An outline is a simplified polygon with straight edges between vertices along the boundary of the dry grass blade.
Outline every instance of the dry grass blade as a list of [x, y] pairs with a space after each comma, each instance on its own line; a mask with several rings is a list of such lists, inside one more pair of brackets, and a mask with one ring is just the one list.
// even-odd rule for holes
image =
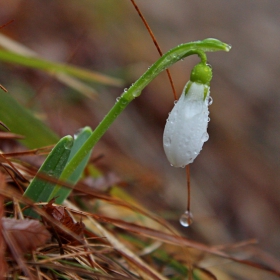
[[54, 146], [55, 145], [51, 145], [49, 146], [43, 147], [35, 149], [25, 151], [17, 152], [3, 153], [3, 156], [7, 157], [5, 158], [14, 157], [26, 156], [41, 155], [45, 155], [49, 153], [52, 149]]
[[[126, 277], [122, 276], [120, 277], [107, 275], [96, 272], [91, 271], [87, 271], [83, 268], [75, 267], [73, 267], [69, 265], [64, 265], [66, 264], [61, 265], [54, 263], [43, 264], [35, 263], [29, 263], [31, 264], [35, 266], [35, 265], [39, 265], [47, 269], [51, 269], [49, 268], [55, 269], [66, 272], [80, 273], [84, 275], [84, 276], [93, 277], [93, 276], [98, 278], [95, 279], [111, 279], [118, 280], [131, 279], [130, 277]], [[78, 278], [70, 278], [71, 279], [80, 279]], [[68, 278], [66, 278], [66, 279], [70, 279]], [[79, 278], [81, 279], [83, 279], [83, 278]]]
[[0, 139], [24, 139], [24, 136], [12, 133], [6, 132], [0, 132]]
[[8, 91], [4, 86], [0, 84], [0, 88], [5, 92], [9, 92]]
[[2, 154], [0, 154], [0, 164], [14, 180], [16, 183], [15, 176], [14, 176], [7, 170], [11, 170], [16, 176], [18, 178], [23, 182], [29, 182], [17, 169], [13, 163], [9, 160]]
[[196, 267], [197, 269], [207, 276], [209, 280], [218, 280], [216, 276], [211, 272], [208, 270], [204, 268], [198, 267]]
[[148, 237], [167, 243], [179, 246], [185, 246], [200, 250], [200, 251], [216, 255], [243, 264], [256, 268], [269, 272], [278, 276], [280, 276], [280, 270], [272, 268], [264, 264], [255, 263], [255, 262], [247, 260], [242, 260], [231, 256], [215, 248], [207, 246], [207, 245], [193, 241], [183, 237], [169, 234], [156, 230], [138, 225], [107, 217], [104, 217], [96, 215], [92, 215], [95, 219], [104, 222], [113, 224], [116, 226], [129, 231]]
[[[107, 240], [114, 248], [117, 251], [133, 264], [134, 268], [136, 268], [138, 273], [144, 275], [145, 275], [144, 279], [154, 279], [167, 280], [166, 278], [149, 265], [146, 263], [134, 253], [130, 250], [122, 243], [111, 233], [107, 230], [100, 224], [94, 219], [96, 216], [86, 212], [85, 216], [87, 216], [88, 222], [88, 226], [92, 228], [94, 228], [94, 232], [95, 232], [100, 236], [104, 236]], [[68, 202], [68, 206], [72, 209], [79, 211], [75, 206], [69, 203]], [[93, 218], [90, 217], [91, 215]]]
[[[4, 127], [7, 131], [11, 131], [10, 130], [2, 121], [0, 121], [0, 125]], [[1, 84], [0, 86], [1, 88]]]
[[96, 198], [107, 201], [115, 205], [121, 206], [142, 214], [152, 219], [157, 222], [169, 231], [174, 233], [174, 231], [166, 221], [150, 213], [146, 210], [142, 208], [132, 205], [123, 201], [119, 199], [114, 198], [110, 196], [96, 191], [87, 185], [82, 183], [78, 183], [74, 186], [71, 184], [64, 181], [59, 180], [50, 176], [46, 174], [41, 173], [37, 173], [30, 169], [30, 172], [34, 175], [36, 174], [37, 177], [41, 179], [67, 188], [74, 189], [81, 192], [91, 196], [92, 198]]

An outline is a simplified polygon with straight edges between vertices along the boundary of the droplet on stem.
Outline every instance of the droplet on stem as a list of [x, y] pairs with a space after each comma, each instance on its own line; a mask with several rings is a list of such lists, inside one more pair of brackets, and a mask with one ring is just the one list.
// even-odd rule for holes
[[187, 211], [185, 211], [185, 213], [181, 215], [179, 222], [180, 220], [180, 224], [184, 227], [189, 227], [193, 222], [193, 216], [191, 212]]

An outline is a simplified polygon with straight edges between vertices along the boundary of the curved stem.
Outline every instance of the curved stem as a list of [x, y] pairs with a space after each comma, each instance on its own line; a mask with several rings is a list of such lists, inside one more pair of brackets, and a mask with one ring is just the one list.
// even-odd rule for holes
[[170, 50], [160, 58], [127, 90], [125, 90], [118, 100], [93, 132], [93, 133], [67, 165], [61, 177], [62, 180], [66, 180], [74, 171], [75, 169], [83, 159], [91, 150], [103, 135], [118, 116], [132, 100], [140, 95], [142, 91], [158, 74], [178, 61], [190, 55], [197, 54], [201, 59], [201, 61], [206, 63], [207, 58], [205, 52], [224, 51], [230, 51], [231, 46], [215, 39], [206, 39], [204, 40], [182, 44]]

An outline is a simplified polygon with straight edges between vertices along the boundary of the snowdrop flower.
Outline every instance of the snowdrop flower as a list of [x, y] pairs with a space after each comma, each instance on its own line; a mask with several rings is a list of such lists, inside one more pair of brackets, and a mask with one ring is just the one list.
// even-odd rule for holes
[[212, 99], [210, 96], [210, 89], [209, 84], [212, 77], [212, 70], [210, 66], [204, 63], [199, 63], [192, 71], [190, 80], [184, 88], [182, 94], [169, 115], [164, 131], [163, 138], [163, 144], [165, 153], [172, 166], [177, 167], [184, 167], [188, 164], [193, 162], [202, 149], [203, 144], [207, 141], [209, 137], [207, 132], [207, 128], [209, 120], [208, 116], [209, 114], [208, 106], [212, 103]]

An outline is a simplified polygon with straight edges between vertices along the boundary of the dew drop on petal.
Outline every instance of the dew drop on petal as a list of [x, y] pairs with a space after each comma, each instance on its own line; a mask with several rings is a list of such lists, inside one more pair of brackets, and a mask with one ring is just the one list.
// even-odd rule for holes
[[191, 212], [187, 211], [184, 211], [186, 212], [181, 215], [183, 216], [181, 216], [179, 221], [180, 223], [183, 227], [189, 227], [193, 222], [193, 216]]
[[176, 104], [178, 101], [179, 100], [175, 100], [174, 103], [175, 106]]
[[208, 106], [209, 106], [213, 103], [213, 99], [210, 95], [207, 100]]
[[165, 137], [164, 140], [164, 146], [170, 146], [171, 142], [171, 138], [169, 137]]
[[210, 122], [210, 117], [208, 117], [207, 121]]
[[205, 133], [203, 133], [201, 140], [203, 142], [204, 142], [208, 141], [209, 137], [209, 135], [206, 131]]

